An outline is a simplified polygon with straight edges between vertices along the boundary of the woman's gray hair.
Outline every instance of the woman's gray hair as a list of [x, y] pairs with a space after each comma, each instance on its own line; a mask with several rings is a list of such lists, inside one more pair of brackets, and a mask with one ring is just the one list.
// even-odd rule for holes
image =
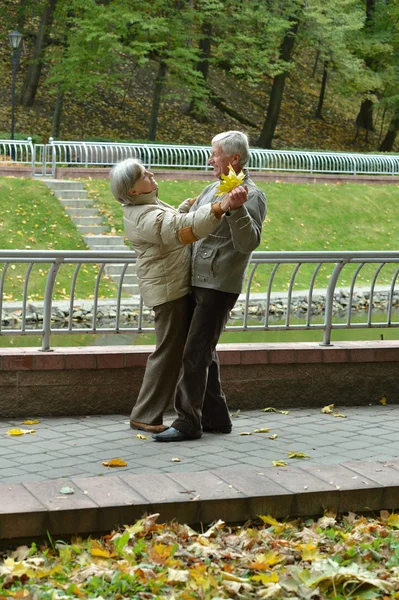
[[249, 144], [247, 135], [239, 131], [226, 131], [228, 132], [223, 132], [215, 136], [212, 140], [212, 144], [216, 143], [221, 147], [226, 156], [230, 156], [236, 153], [240, 155], [240, 163], [242, 167], [246, 165], [249, 159]]
[[139, 160], [132, 158], [128, 158], [118, 163], [111, 169], [110, 174], [111, 189], [113, 194], [117, 201], [123, 205], [134, 204], [134, 197], [128, 193], [143, 176], [145, 169]]

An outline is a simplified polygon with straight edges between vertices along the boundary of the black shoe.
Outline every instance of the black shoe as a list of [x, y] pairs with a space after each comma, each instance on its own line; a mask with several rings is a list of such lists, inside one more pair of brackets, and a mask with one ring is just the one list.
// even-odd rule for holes
[[155, 441], [160, 442], [176, 442], [197, 439], [202, 436], [192, 437], [183, 432], [178, 430], [173, 427], [169, 427], [168, 429], [161, 433], [153, 434], [152, 437]]
[[232, 429], [231, 425], [222, 426], [218, 427], [212, 427], [203, 424], [202, 427], [203, 432], [218, 434], [227, 434], [231, 433]]

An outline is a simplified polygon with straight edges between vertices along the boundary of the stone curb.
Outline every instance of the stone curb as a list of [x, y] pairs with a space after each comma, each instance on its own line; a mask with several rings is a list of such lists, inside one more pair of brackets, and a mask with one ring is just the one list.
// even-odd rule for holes
[[[146, 475], [127, 474], [85, 478], [59, 479], [21, 484], [0, 484], [0, 538], [4, 547], [25, 539], [47, 538], [47, 531], [53, 537], [101, 533], [132, 522], [145, 514], [160, 512], [160, 521], [176, 520], [189, 524], [207, 524], [220, 518], [231, 523], [254, 519], [260, 514], [269, 514], [278, 519], [289, 517], [308, 517], [322, 514], [328, 508], [339, 514], [350, 511], [362, 513], [378, 511], [382, 509], [393, 510], [399, 508], [399, 460], [392, 460], [385, 464], [373, 462], [349, 462], [344, 464], [279, 468], [251, 469], [221, 468], [206, 472]], [[62, 494], [59, 490], [68, 486], [74, 489], [73, 495]]]

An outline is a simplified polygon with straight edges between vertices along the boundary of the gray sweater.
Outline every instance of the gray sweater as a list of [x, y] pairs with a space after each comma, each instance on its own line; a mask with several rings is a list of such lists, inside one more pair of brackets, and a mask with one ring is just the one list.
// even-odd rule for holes
[[[206, 237], [193, 244], [192, 251], [192, 263], [191, 282], [194, 286], [239, 294], [242, 288], [246, 270], [251, 254], [259, 245], [261, 238], [262, 224], [266, 214], [266, 199], [265, 195], [246, 174], [242, 185], [246, 185], [248, 189], [248, 200], [245, 205], [228, 215], [223, 217], [216, 228]], [[209, 203], [218, 202], [221, 198], [215, 195], [220, 182], [218, 181], [205, 188], [191, 208], [191, 212]]]

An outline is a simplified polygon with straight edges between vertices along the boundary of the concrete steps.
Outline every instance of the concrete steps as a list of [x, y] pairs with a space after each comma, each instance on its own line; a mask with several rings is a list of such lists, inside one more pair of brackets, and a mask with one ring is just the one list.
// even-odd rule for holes
[[[101, 215], [88, 197], [88, 193], [81, 182], [64, 180], [48, 179], [41, 179], [54, 193], [77, 228], [89, 249], [95, 251], [106, 251], [131, 252], [130, 248], [126, 245], [124, 236], [105, 235], [108, 229]], [[129, 267], [123, 278], [123, 291], [130, 294], [139, 294], [135, 265]], [[115, 283], [119, 284], [122, 276], [124, 264], [106, 265], [105, 272]]]

